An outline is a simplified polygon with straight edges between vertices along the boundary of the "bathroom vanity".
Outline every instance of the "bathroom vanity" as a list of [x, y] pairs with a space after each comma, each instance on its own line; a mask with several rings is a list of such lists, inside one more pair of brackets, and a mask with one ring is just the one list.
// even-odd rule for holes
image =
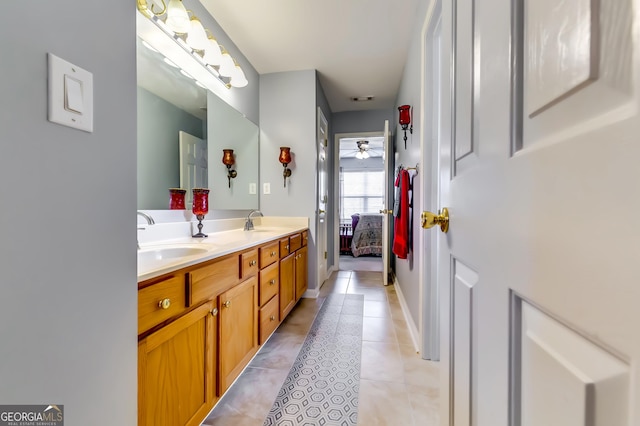
[[138, 297], [138, 425], [197, 425], [201, 422], [295, 305], [307, 288], [307, 244], [308, 232], [306, 228], [284, 227], [264, 229], [258, 227], [253, 231], [245, 232], [241, 230], [222, 232], [197, 242], [160, 244], [142, 248], [138, 260], [147, 264], [139, 270]]

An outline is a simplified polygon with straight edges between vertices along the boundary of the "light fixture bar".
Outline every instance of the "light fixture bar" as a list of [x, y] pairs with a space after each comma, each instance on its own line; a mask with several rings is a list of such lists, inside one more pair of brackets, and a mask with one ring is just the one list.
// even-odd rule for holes
[[[171, 0], [167, 6], [163, 3], [163, 8], [155, 11], [153, 5], [149, 6], [148, 0], [137, 0], [137, 7], [139, 14], [137, 18], [137, 31], [140, 38], [154, 49], [158, 51], [202, 83], [210, 90], [215, 93], [217, 89], [217, 82], [221, 83], [225, 88], [238, 87], [245, 87], [248, 83], [242, 69], [223, 47], [219, 46], [215, 38], [204, 28], [199, 20], [191, 11], [187, 12], [183, 5], [181, 0]], [[170, 26], [163, 18], [168, 16], [169, 12], [173, 12], [172, 18], [179, 17], [177, 25], [186, 20], [186, 24], [183, 29], [176, 29], [176, 21]], [[211, 76], [215, 80], [208, 82]]]
[[183, 38], [169, 29], [159, 17], [154, 15], [154, 16], [147, 18], [152, 22], [169, 37], [173, 39], [176, 43], [205, 69], [217, 80], [223, 84], [228, 90], [232, 87], [230, 83], [231, 78], [223, 79], [216, 70], [209, 66], [197, 52], [187, 44]]

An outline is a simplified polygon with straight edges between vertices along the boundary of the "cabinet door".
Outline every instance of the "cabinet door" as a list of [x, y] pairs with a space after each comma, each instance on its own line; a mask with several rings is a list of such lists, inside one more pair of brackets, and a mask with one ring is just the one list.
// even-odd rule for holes
[[280, 321], [283, 321], [286, 316], [293, 308], [296, 302], [295, 291], [294, 258], [297, 254], [293, 253], [283, 258], [280, 262], [280, 287], [279, 291], [280, 305]]
[[256, 352], [258, 347], [258, 281], [255, 276], [219, 295], [219, 308], [220, 312], [219, 319], [220, 324], [219, 343], [219, 394], [223, 393], [233, 382]]
[[295, 271], [296, 293], [296, 300], [299, 300], [303, 294], [307, 289], [307, 252], [308, 250], [306, 246], [296, 251], [295, 262]]
[[138, 356], [138, 424], [153, 426], [199, 425], [216, 401], [215, 383], [217, 312], [213, 302], [209, 302], [188, 313], [140, 341]]

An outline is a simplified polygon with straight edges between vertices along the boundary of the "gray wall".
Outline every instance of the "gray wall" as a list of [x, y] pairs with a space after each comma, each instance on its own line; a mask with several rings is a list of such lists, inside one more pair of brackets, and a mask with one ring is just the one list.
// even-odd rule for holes
[[202, 139], [204, 134], [204, 121], [190, 114], [146, 90], [138, 87], [137, 114], [137, 164], [138, 210], [169, 209], [169, 201], [168, 188], [180, 187], [179, 131], [184, 131]]
[[380, 132], [384, 131], [384, 121], [389, 119], [390, 125], [390, 129], [393, 129], [394, 117], [394, 113], [392, 109], [390, 110], [372, 110], [354, 111], [338, 112], [332, 114], [332, 134], [346, 133], [367, 132]]
[[[308, 217], [310, 229], [308, 254], [309, 260], [309, 289], [315, 289], [317, 285], [316, 230], [315, 213], [316, 209], [317, 175], [317, 153], [315, 145], [316, 131], [316, 70], [300, 71], [266, 74], [260, 76], [260, 184], [270, 183], [271, 194], [264, 194], [260, 187], [260, 209], [266, 215]], [[282, 166], [278, 160], [280, 146], [290, 146], [293, 160], [290, 166], [292, 172], [285, 189], [283, 185]]]
[[[60, 0], [53, 2], [18, 1], [4, 3], [0, 21], [0, 76], [0, 150], [0, 201], [0, 261], [3, 279], [0, 289], [0, 402], [4, 404], [64, 404], [67, 425], [136, 425], [137, 377], [136, 193], [136, 132], [135, 17], [132, 2], [111, 2], [107, 10], [103, 3]], [[93, 73], [94, 89], [94, 133], [88, 133], [47, 122], [47, 51]]]
[[[406, 150], [403, 138], [404, 134], [398, 122], [398, 111], [394, 110], [394, 117], [391, 122], [395, 129], [395, 151], [396, 165], [401, 164], [413, 167], [420, 162], [420, 173], [428, 173], [427, 165], [421, 163], [421, 149], [419, 118], [423, 113], [420, 107], [421, 93], [421, 33], [426, 14], [426, 9], [429, 2], [424, 1], [419, 4], [419, 10], [415, 18], [412, 41], [405, 66], [400, 88], [396, 102], [397, 105], [410, 104], [413, 108], [413, 134], [407, 131]], [[395, 273], [415, 325], [419, 327], [420, 315], [420, 299], [419, 258], [431, 255], [424, 252], [417, 242], [419, 241], [419, 233], [423, 232], [420, 227], [420, 210], [425, 192], [428, 188], [421, 188], [420, 175], [413, 180], [413, 251], [406, 260], [400, 259], [395, 259]], [[431, 148], [424, 148], [430, 153]], [[424, 200], [429, 204], [429, 200]]]

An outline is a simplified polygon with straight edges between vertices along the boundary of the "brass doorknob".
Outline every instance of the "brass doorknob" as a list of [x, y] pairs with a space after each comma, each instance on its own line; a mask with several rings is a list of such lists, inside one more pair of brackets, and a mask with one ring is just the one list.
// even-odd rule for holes
[[383, 209], [378, 211], [380, 212], [378, 213], [385, 214], [393, 214], [393, 210], [391, 209]]
[[427, 211], [423, 211], [421, 215], [421, 224], [422, 228], [427, 229], [439, 225], [442, 232], [447, 233], [449, 228], [449, 216], [447, 208], [443, 208], [441, 213], [440, 210], [437, 215], [433, 213]]

